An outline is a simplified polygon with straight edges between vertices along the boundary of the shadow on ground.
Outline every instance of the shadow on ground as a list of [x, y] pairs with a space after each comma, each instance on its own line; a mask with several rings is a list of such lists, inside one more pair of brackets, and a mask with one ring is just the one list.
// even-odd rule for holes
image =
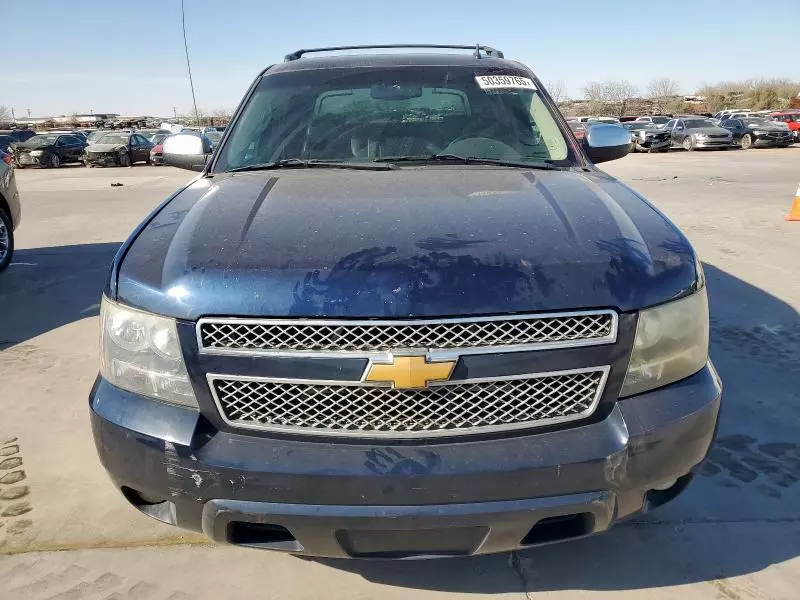
[[11, 265], [8, 270], [0, 275], [0, 349], [20, 343], [69, 323], [99, 314], [99, 303], [113, 257], [120, 243], [97, 243], [16, 250]]
[[712, 316], [712, 357], [725, 383], [724, 403], [717, 447], [686, 493], [671, 505], [621, 524], [605, 534], [581, 540], [493, 556], [402, 562], [319, 560], [330, 567], [356, 573], [370, 581], [402, 587], [482, 594], [568, 590], [625, 590], [655, 588], [707, 581], [715, 586], [726, 585], [716, 580], [754, 573], [800, 556], [800, 447], [796, 427], [800, 413], [800, 398], [796, 384], [800, 379], [800, 318], [793, 306], [713, 266], [705, 265]]

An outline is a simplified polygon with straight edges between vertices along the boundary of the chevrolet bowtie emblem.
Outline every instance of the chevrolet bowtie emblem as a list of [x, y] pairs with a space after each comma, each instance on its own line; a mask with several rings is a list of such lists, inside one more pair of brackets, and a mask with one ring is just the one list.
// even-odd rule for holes
[[442, 362], [428, 363], [423, 356], [408, 356], [404, 357], [394, 357], [392, 364], [380, 364], [370, 363], [364, 381], [377, 382], [391, 382], [396, 389], [417, 389], [426, 387], [430, 381], [448, 380], [455, 366], [455, 362]]

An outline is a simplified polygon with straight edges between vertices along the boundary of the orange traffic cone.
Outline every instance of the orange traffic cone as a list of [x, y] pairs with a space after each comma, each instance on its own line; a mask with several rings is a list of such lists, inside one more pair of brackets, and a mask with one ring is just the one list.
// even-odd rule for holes
[[800, 185], [799, 185], [793, 202], [789, 212], [785, 217], [785, 220], [790, 221], [800, 221]]

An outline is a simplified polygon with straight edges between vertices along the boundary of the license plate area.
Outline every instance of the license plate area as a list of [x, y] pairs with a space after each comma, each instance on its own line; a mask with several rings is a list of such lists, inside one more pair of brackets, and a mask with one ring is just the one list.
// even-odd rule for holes
[[489, 534], [489, 528], [484, 526], [460, 527], [407, 530], [340, 530], [336, 532], [337, 541], [349, 556], [361, 558], [409, 558], [469, 556], [475, 553]]

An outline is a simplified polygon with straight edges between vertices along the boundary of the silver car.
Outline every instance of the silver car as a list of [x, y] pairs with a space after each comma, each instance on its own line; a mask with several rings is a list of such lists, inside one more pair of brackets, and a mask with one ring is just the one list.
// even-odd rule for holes
[[671, 133], [672, 145], [689, 151], [702, 148], [713, 148], [728, 149], [733, 145], [733, 138], [731, 132], [715, 124], [711, 119], [703, 117], [683, 117], [671, 120], [665, 125], [665, 130]]
[[0, 150], [0, 271], [4, 270], [10, 264], [14, 248], [14, 231], [18, 225], [21, 217], [20, 202], [13, 169], [11, 155]]

